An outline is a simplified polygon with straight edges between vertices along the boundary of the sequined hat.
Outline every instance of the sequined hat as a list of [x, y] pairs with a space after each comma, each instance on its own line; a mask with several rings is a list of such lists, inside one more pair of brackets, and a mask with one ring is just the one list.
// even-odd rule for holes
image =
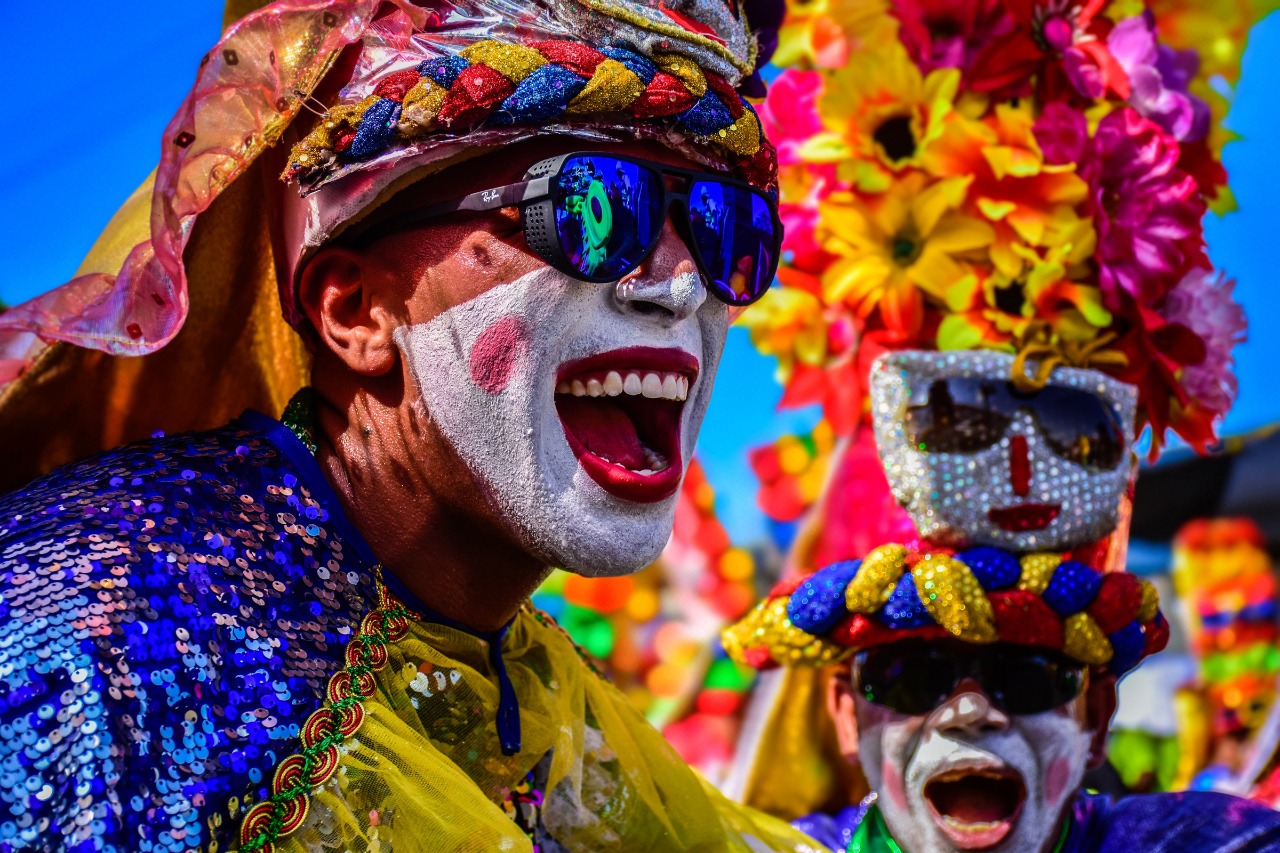
[[988, 545], [959, 552], [914, 549], [889, 544], [874, 550], [863, 559], [835, 564], [802, 579], [779, 584], [754, 611], [723, 634], [724, 647], [736, 661], [761, 669], [790, 665], [823, 666], [874, 646], [909, 639], [935, 640], [950, 637], [975, 644], [1008, 643], [1060, 651], [1072, 660], [1119, 675], [1131, 669], [1144, 657], [1166, 646], [1169, 626], [1159, 611], [1157, 590], [1147, 581], [1125, 572], [1103, 572], [1062, 554], [1047, 552], [1017, 555]]

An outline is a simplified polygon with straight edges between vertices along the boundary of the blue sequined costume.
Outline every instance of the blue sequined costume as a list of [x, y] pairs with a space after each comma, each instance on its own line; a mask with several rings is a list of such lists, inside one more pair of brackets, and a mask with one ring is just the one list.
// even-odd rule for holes
[[[1280, 849], [1280, 814], [1258, 803], [1212, 792], [1184, 792], [1127, 797], [1116, 802], [1103, 795], [1079, 794], [1072, 806], [1070, 827], [1053, 853], [1250, 853], [1271, 853]], [[875, 808], [873, 795], [856, 807], [849, 807], [833, 815], [815, 814], [796, 820], [794, 826], [834, 850], [878, 853], [891, 849], [870, 837], [857, 837]]]
[[293, 749], [300, 723], [314, 710], [348, 640], [375, 599], [374, 557], [346, 519], [310, 453], [282, 423], [252, 412], [216, 431], [156, 438], [67, 466], [0, 501], [0, 851], [42, 849], [146, 851], [202, 849], [215, 840], [223, 850], [238, 828], [226, 816], [233, 798], [262, 797], [274, 766]]

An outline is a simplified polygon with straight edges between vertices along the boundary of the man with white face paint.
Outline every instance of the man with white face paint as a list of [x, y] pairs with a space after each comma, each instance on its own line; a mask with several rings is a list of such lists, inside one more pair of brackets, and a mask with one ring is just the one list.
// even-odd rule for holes
[[835, 849], [931, 853], [977, 850], [1026, 853], [1093, 853], [1097, 851], [1264, 851], [1280, 846], [1280, 815], [1244, 801], [1209, 793], [1135, 797], [1116, 803], [1080, 791], [1086, 770], [1104, 760], [1107, 727], [1116, 706], [1116, 680], [1167, 641], [1168, 631], [1151, 584], [1105, 562], [1133, 467], [1134, 389], [1096, 370], [1057, 367], [1039, 389], [1013, 381], [1014, 356], [999, 353], [902, 351], [881, 356], [870, 370], [873, 426], [889, 486], [922, 535], [918, 541], [877, 547], [861, 560], [839, 563], [782, 586], [723, 638], [732, 657], [757, 667], [804, 665], [828, 667], [825, 697], [842, 758], [860, 767], [872, 792], [858, 805], [804, 817], [795, 824]]
[[[815, 851], [821, 848], [782, 822], [733, 804], [700, 779], [528, 598], [553, 565], [596, 576], [636, 571], [656, 557], [670, 534], [675, 497], [706, 409], [731, 312], [764, 295], [778, 262], [775, 157], [743, 92], [754, 91], [781, 13], [776, 2], [683, 2], [281, 0], [233, 3], [230, 26], [169, 129], [151, 206], [128, 205], [75, 282], [3, 316], [6, 389], [5, 430], [20, 430], [37, 467], [163, 430], [150, 438], [62, 467], [0, 500], [1, 726], [1, 849], [132, 849], [548, 851], [645, 850]], [[77, 417], [49, 436], [28, 428], [62, 400], [79, 399]], [[280, 421], [251, 410], [218, 428], [229, 405], [278, 409], [292, 395]], [[272, 308], [276, 296], [312, 363]], [[55, 338], [111, 353], [49, 347]]]

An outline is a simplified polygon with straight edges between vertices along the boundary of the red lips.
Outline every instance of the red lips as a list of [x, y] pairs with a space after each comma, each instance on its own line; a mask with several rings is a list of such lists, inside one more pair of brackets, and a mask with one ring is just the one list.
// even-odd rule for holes
[[681, 432], [683, 406], [698, 375], [698, 360], [683, 350], [632, 346], [563, 364], [557, 374], [556, 406], [568, 444], [586, 474], [610, 494], [621, 499], [641, 503], [662, 501], [677, 492], [682, 475]]
[[988, 516], [992, 522], [1005, 531], [1017, 533], [1044, 529], [1057, 518], [1061, 510], [1061, 504], [1045, 504], [1027, 503], [1011, 507], [989, 509]]

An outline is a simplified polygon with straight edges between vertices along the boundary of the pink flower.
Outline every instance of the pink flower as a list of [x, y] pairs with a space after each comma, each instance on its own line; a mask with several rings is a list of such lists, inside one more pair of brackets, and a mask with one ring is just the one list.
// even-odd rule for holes
[[822, 76], [820, 72], [789, 69], [781, 73], [769, 87], [768, 94], [758, 113], [765, 135], [777, 148], [779, 167], [801, 164], [799, 149], [810, 138], [824, 129], [817, 107], [817, 101], [822, 89]]
[[818, 204], [833, 191], [835, 180], [835, 165], [806, 165], [800, 155], [801, 145], [824, 129], [817, 107], [822, 87], [821, 72], [788, 69], [776, 78], [758, 112], [765, 135], [777, 147], [781, 196], [779, 215], [784, 227], [784, 251], [788, 252], [787, 262], [801, 270], [816, 271], [825, 267], [830, 258], [817, 243]]
[[1204, 408], [1218, 414], [1226, 412], [1237, 395], [1237, 380], [1233, 372], [1232, 349], [1246, 338], [1247, 324], [1242, 306], [1233, 299], [1234, 281], [1225, 278], [1223, 273], [1196, 269], [1187, 274], [1167, 296], [1160, 312], [1168, 322], [1186, 326], [1204, 342], [1205, 357], [1201, 363], [1184, 367], [1181, 379], [1184, 388], [1194, 401]]
[[1154, 121], [1180, 141], [1201, 141], [1207, 136], [1211, 113], [1207, 104], [1186, 90], [1199, 65], [1198, 55], [1193, 51], [1178, 52], [1157, 44], [1153, 22], [1148, 13], [1123, 20], [1113, 28], [1107, 38], [1108, 49], [1128, 75], [1131, 86], [1129, 102], [1140, 114]]
[[1110, 308], [1118, 306], [1118, 293], [1127, 292], [1144, 305], [1153, 306], [1195, 266], [1209, 267], [1204, 254], [1202, 219], [1207, 207], [1194, 178], [1177, 167], [1180, 155], [1179, 143], [1155, 123], [1126, 106], [1109, 113], [1099, 123], [1081, 164], [1081, 172], [1090, 185], [1098, 242], [1096, 257], [1104, 299]]

